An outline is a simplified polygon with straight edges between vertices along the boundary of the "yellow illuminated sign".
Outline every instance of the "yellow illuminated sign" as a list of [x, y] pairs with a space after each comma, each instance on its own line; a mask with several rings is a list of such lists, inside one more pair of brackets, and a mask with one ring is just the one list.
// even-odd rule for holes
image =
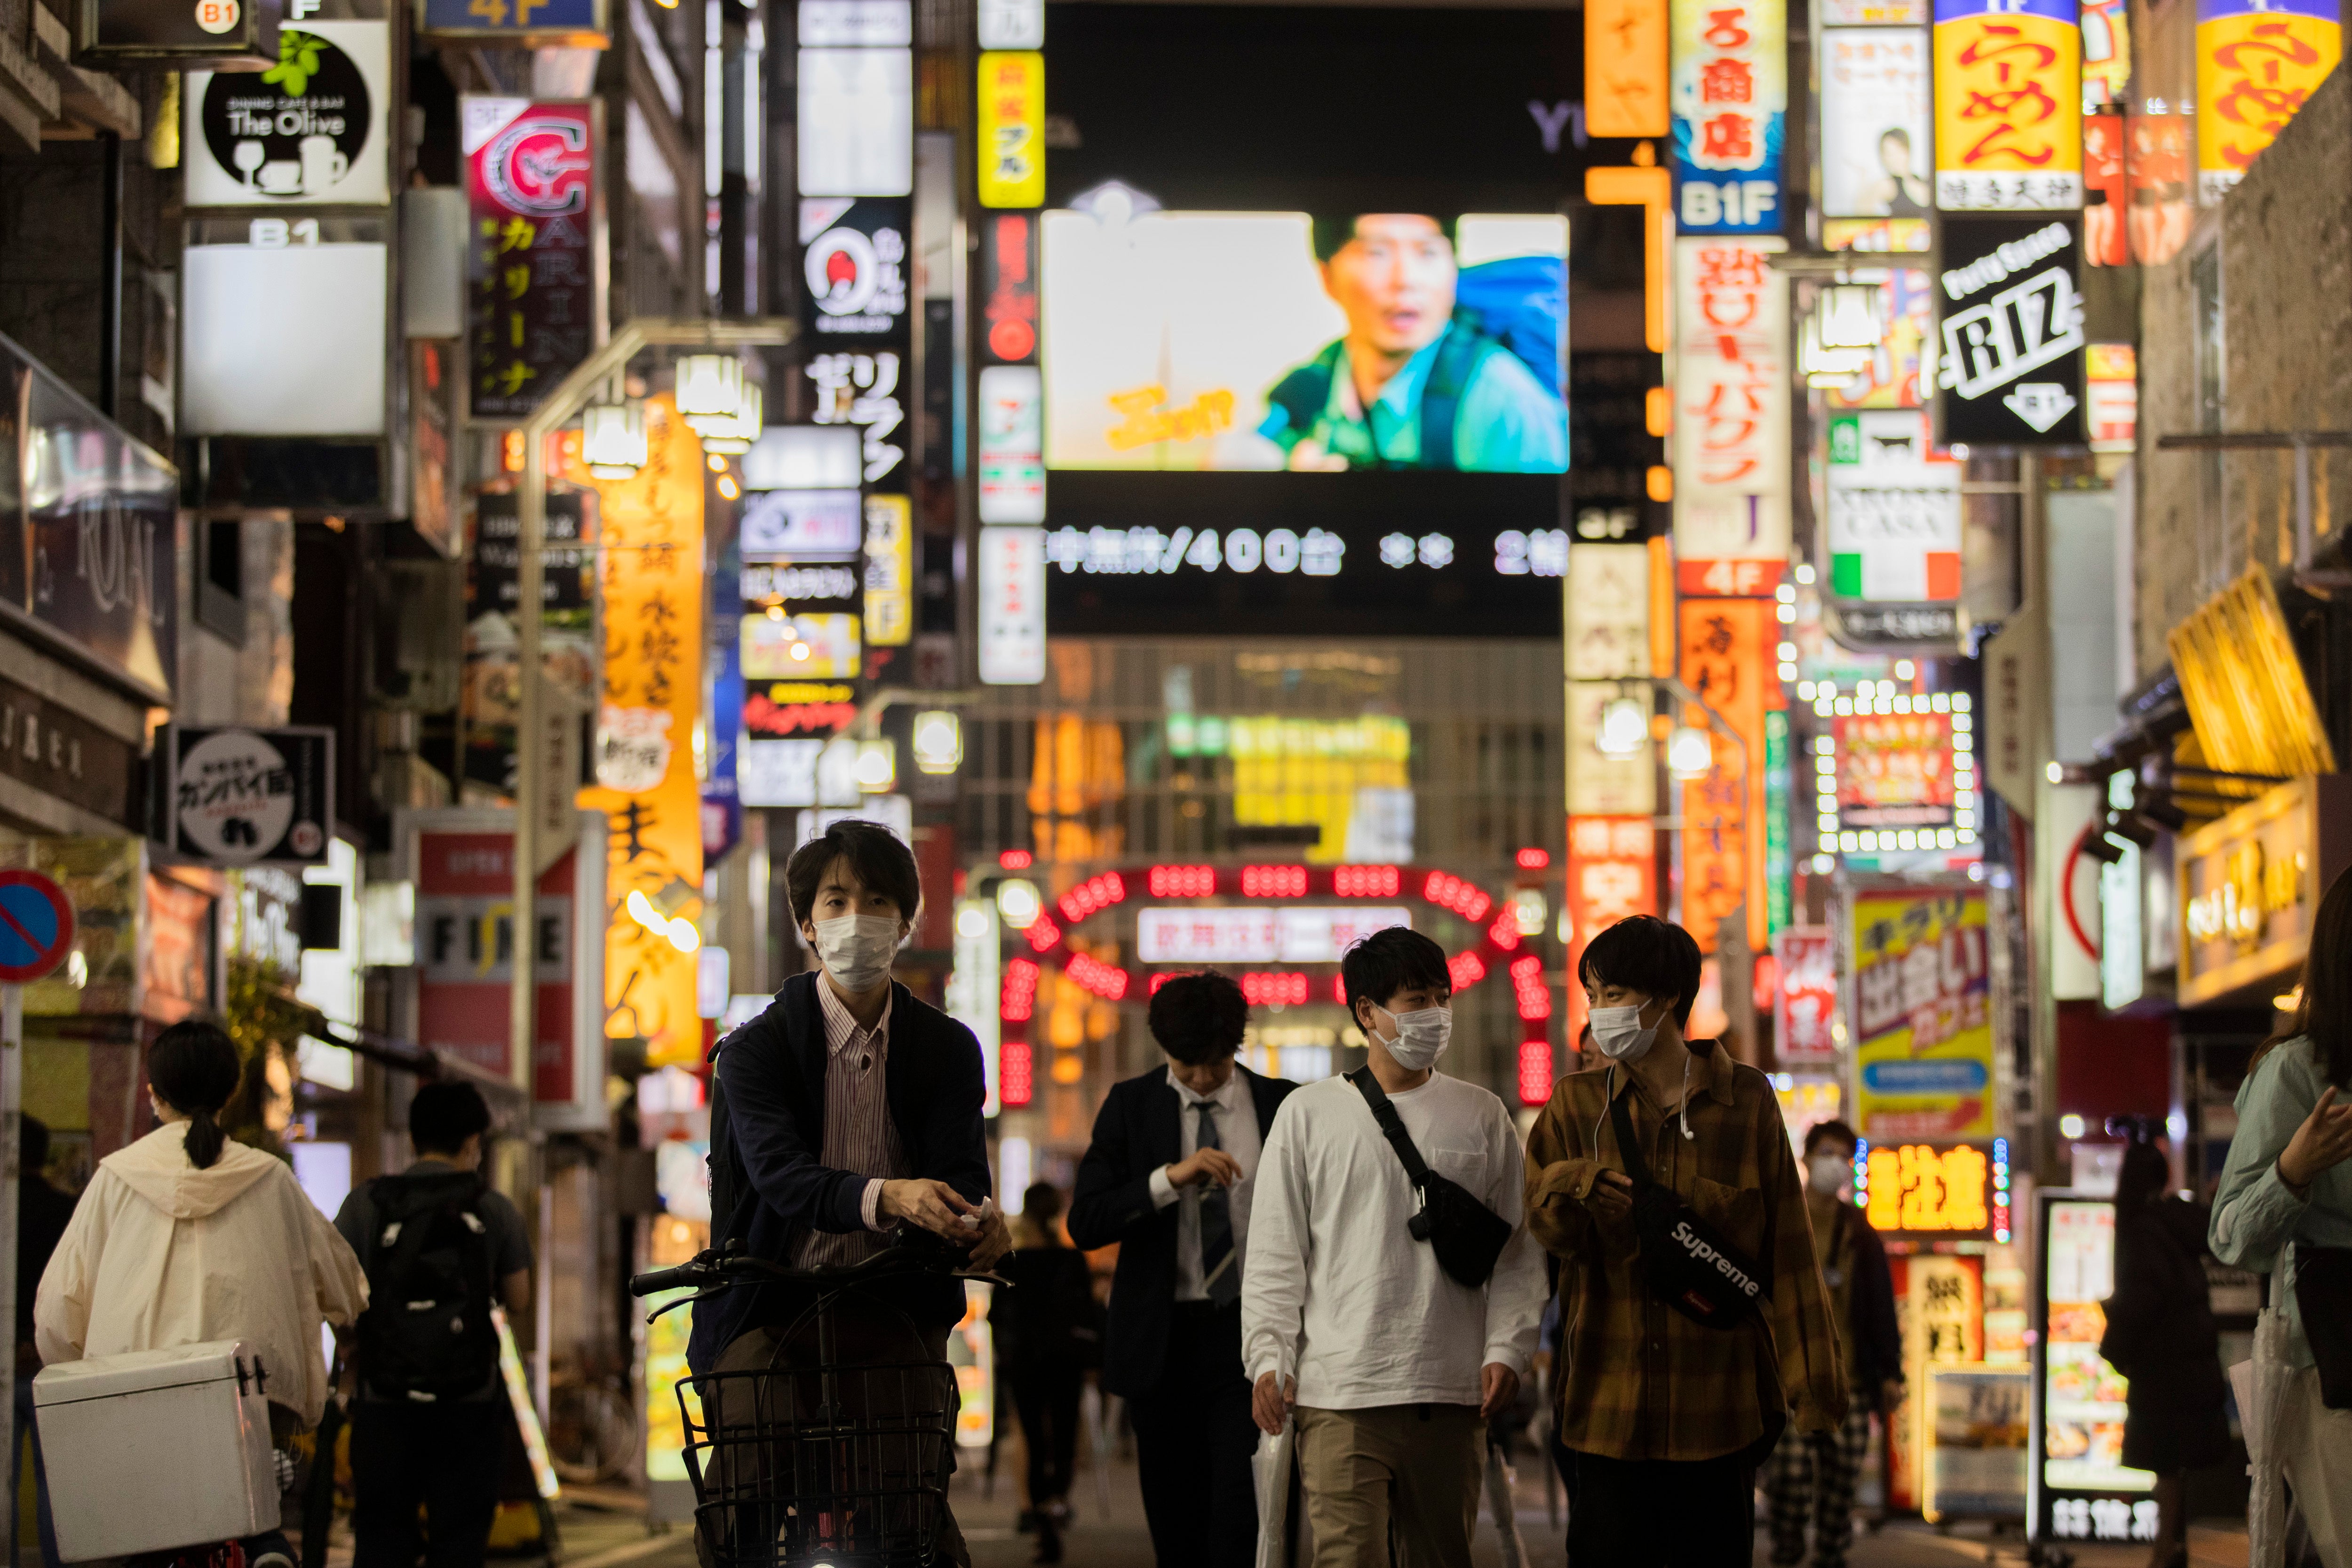
[[2269, 578], [2263, 568], [2252, 565], [2237, 582], [2207, 602], [2168, 634], [2168, 646], [2206, 765], [2226, 772], [2284, 777], [2336, 772], [2336, 759]]
[[978, 193], [982, 206], [992, 208], [1037, 208], [1045, 205], [1045, 98], [1043, 54], [1035, 51], [989, 51], [979, 56], [977, 107], [978, 129]]
[[2200, 0], [2197, 28], [2197, 109], [2200, 200], [2217, 203], [2291, 120], [2342, 57], [2341, 25], [2331, 16], [2300, 14], [2294, 5], [2248, 4], [2248, 0]]
[[579, 805], [605, 813], [610, 822], [604, 1030], [609, 1038], [643, 1038], [647, 1066], [689, 1065], [701, 1059], [704, 1030], [696, 1005], [697, 957], [679, 944], [674, 923], [659, 931], [629, 911], [633, 893], [672, 922], [699, 915], [703, 876], [700, 795], [692, 741], [700, 715], [704, 586], [704, 459], [699, 441], [667, 395], [646, 400], [648, 458], [631, 479], [598, 481], [567, 455], [566, 477], [600, 493], [604, 679], [597, 729], [596, 785], [581, 791]]
[[1973, 1144], [1942, 1145], [1916, 1143], [1872, 1147], [1866, 1160], [1865, 1216], [1875, 1230], [1927, 1233], [1974, 1233], [1990, 1229], [1990, 1165], [1986, 1151]]
[[864, 502], [866, 582], [863, 605], [865, 642], [867, 647], [906, 646], [912, 638], [913, 532], [910, 499], [901, 494], [869, 495]]

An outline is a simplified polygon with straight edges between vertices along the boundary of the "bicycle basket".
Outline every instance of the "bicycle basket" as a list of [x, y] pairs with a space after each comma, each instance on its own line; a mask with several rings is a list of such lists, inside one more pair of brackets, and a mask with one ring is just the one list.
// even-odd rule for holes
[[799, 1568], [824, 1562], [844, 1568], [930, 1568], [942, 1531], [958, 1397], [952, 1367], [931, 1354], [905, 1316], [866, 1302], [828, 1297], [774, 1338], [774, 1352], [764, 1368], [714, 1372], [679, 1383], [687, 1465], [698, 1495], [697, 1521], [709, 1568]]

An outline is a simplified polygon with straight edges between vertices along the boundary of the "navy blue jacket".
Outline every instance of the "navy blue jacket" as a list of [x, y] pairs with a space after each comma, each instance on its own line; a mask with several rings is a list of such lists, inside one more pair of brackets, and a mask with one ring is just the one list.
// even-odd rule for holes
[[[834, 1169], [824, 1160], [824, 1079], [829, 1060], [814, 971], [788, 979], [767, 1011], [719, 1041], [712, 1050], [710, 1163], [714, 1246], [740, 1238], [750, 1254], [790, 1264], [804, 1232], [849, 1233], [863, 1230], [861, 1203], [871, 1173]], [[980, 1048], [971, 1030], [893, 982], [887, 1078], [887, 1102], [912, 1176], [943, 1181], [977, 1205], [992, 1190], [983, 1131], [984, 1080]], [[688, 1360], [696, 1372], [707, 1372], [730, 1342], [748, 1329], [791, 1316], [798, 1293], [779, 1287], [740, 1285], [696, 1307]], [[963, 1313], [963, 1283], [945, 1277], [895, 1281], [890, 1294], [918, 1323], [950, 1327]]]
[[[1090, 1144], [1079, 1166], [1066, 1224], [1074, 1244], [1087, 1251], [1120, 1243], [1110, 1300], [1100, 1380], [1106, 1391], [1128, 1396], [1152, 1393], [1163, 1380], [1176, 1282], [1179, 1204], [1159, 1208], [1150, 1201], [1150, 1180], [1154, 1170], [1181, 1160], [1182, 1102], [1163, 1067], [1113, 1085], [1098, 1114]], [[1290, 1079], [1264, 1078], [1237, 1064], [1235, 1069], [1250, 1091], [1263, 1146], [1282, 1100], [1298, 1086]]]

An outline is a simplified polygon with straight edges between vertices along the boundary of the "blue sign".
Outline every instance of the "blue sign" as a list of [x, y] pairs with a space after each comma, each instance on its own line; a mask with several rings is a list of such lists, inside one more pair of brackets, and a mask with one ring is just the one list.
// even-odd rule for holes
[[1671, 14], [1671, 167], [1674, 177], [1676, 232], [1685, 235], [1777, 235], [1783, 232], [1783, 158], [1787, 100], [1787, 40], [1784, 0], [1673, 0]]
[[0, 871], [0, 984], [16, 984], [44, 978], [63, 962], [73, 944], [75, 926], [71, 903], [56, 882], [37, 871], [12, 869]]
[[1956, 1095], [1980, 1091], [1987, 1084], [1987, 1074], [1981, 1061], [1937, 1059], [1911, 1061], [1879, 1061], [1864, 1066], [1862, 1074], [1864, 1084], [1872, 1093], [1889, 1097]]
[[423, 31], [427, 35], [462, 36], [502, 41], [517, 37], [552, 34], [603, 34], [605, 29], [604, 0], [425, 0]]

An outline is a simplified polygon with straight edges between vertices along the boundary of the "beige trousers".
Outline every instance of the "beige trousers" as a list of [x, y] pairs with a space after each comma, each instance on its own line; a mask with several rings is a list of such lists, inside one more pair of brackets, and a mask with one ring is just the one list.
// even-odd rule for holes
[[1344, 1410], [1297, 1408], [1297, 1452], [1315, 1547], [1311, 1568], [1389, 1568], [1389, 1527], [1393, 1518], [1407, 1560], [1417, 1568], [1471, 1568], [1471, 1548], [1483, 1471], [1484, 1430], [1475, 1405], [1409, 1405]]

